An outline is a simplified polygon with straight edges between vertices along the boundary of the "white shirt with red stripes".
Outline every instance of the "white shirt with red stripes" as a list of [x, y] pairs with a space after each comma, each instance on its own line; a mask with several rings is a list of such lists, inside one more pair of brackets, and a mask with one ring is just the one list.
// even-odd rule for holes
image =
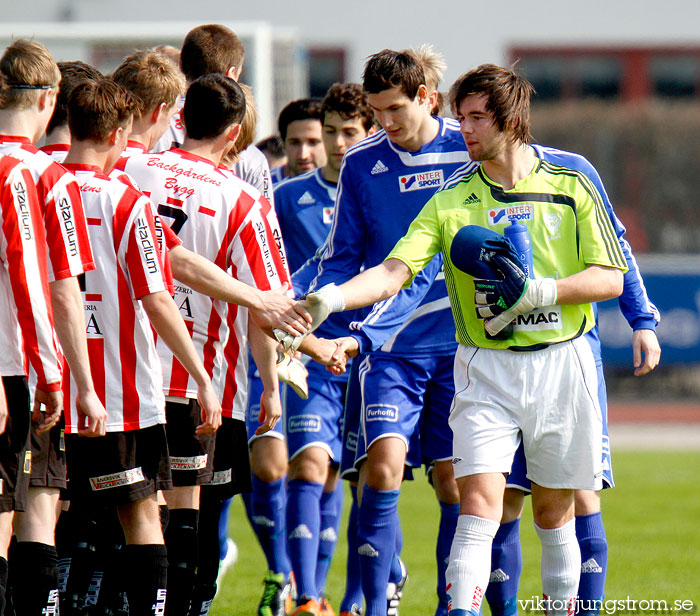
[[38, 148], [43, 152], [49, 156], [55, 161], [61, 164], [63, 163], [70, 149], [70, 144], [53, 144], [47, 145]]
[[[262, 290], [276, 289], [289, 280], [284, 253], [279, 249], [273, 229], [276, 225], [276, 218], [265, 198], [255, 189], [226, 170], [217, 168], [210, 161], [176, 148], [168, 152], [129, 157], [124, 169], [150, 197], [162, 218], [181, 239], [185, 247], [209, 259], [239, 280]], [[198, 351], [218, 393], [222, 393], [222, 345], [228, 340], [227, 304], [195, 292], [184, 284], [177, 283], [175, 299]], [[166, 396], [178, 398], [196, 398], [196, 384], [163, 343], [158, 341], [158, 351], [162, 361]], [[247, 370], [246, 344], [247, 316], [245, 327], [235, 328], [239, 351], [229, 357], [229, 363], [241, 366], [240, 374]]]
[[44, 218], [49, 251], [50, 266], [49, 279], [51, 281], [78, 275], [95, 267], [89, 242], [79, 187], [74, 176], [49, 156], [32, 145], [28, 138], [0, 135], [0, 153], [9, 155], [24, 162], [32, 172], [37, 189]]
[[[70, 163], [67, 168], [74, 173], [80, 184], [92, 247], [99, 265], [98, 270], [86, 272], [83, 288], [88, 349], [95, 388], [108, 413], [107, 431], [124, 431], [145, 428], [165, 421], [165, 401], [163, 396], [161, 367], [150, 322], [139, 300], [148, 294], [168, 290], [169, 282], [166, 278], [162, 255], [159, 250], [151, 204], [145, 196], [125, 183], [110, 179], [98, 167]], [[64, 396], [71, 412], [66, 414], [66, 432], [78, 432], [78, 418], [75, 402], [76, 388], [73, 378], [64, 380]]]
[[0, 155], [0, 374], [7, 376], [26, 375], [29, 364], [36, 373], [39, 387], [45, 390], [58, 390], [62, 378], [58, 343], [55, 336], [48, 279], [47, 245], [39, 199], [30, 169], [13, 157]]

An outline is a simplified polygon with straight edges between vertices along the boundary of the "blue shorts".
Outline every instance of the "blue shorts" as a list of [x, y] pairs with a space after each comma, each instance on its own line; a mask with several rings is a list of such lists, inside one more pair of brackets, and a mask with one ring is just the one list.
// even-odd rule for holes
[[[596, 363], [598, 381], [598, 397], [601, 410], [603, 425], [603, 441], [602, 445], [603, 467], [603, 489], [614, 487], [608, 432], [607, 409], [607, 396], [602, 363], [599, 359]], [[506, 480], [506, 487], [511, 488], [518, 489], [528, 493], [531, 492], [531, 483], [527, 476], [527, 468], [522, 440], [513, 459], [511, 471]]]
[[384, 354], [370, 354], [360, 364], [360, 379], [362, 396], [361, 435], [359, 439], [355, 465], [358, 469], [373, 442], [383, 437], [394, 436], [403, 440], [407, 448], [406, 464], [411, 467], [420, 467], [423, 461], [452, 459], [452, 434], [448, 421], [454, 393], [454, 354], [422, 358], [397, 357]]
[[[250, 357], [249, 372], [249, 394], [245, 420], [249, 447], [255, 439], [266, 437], [272, 437], [284, 440], [284, 420], [279, 420], [273, 429], [261, 435], [255, 435], [255, 430], [261, 425], [258, 419], [260, 411], [260, 398], [263, 392], [264, 388], [255, 364]], [[287, 388], [283, 385], [280, 389], [283, 408], [285, 402], [284, 398]], [[290, 392], [289, 396], [296, 396], [295, 392]]]
[[347, 392], [341, 425], [342, 442], [340, 466], [340, 474], [341, 478], [354, 482], [358, 481], [358, 472], [354, 465], [360, 429], [361, 403], [361, 395], [359, 377], [359, 367], [364, 357], [360, 356], [353, 361], [347, 385]]
[[338, 465], [341, 459], [341, 427], [347, 384], [345, 380], [333, 379], [325, 367], [311, 360], [307, 365], [309, 396], [307, 400], [303, 400], [288, 388], [285, 408], [286, 434], [290, 460], [306, 448], [314, 446], [321, 447], [328, 453], [332, 462]]

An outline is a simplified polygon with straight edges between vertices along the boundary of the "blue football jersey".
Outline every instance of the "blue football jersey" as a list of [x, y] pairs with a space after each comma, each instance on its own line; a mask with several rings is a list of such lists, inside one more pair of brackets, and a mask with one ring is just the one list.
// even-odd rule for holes
[[275, 208], [287, 255], [290, 271], [294, 272], [313, 256], [319, 246], [326, 240], [331, 226], [337, 190], [337, 185], [326, 181], [322, 176], [320, 168], [310, 172], [283, 181], [274, 187]]
[[284, 173], [285, 166], [281, 165], [270, 170], [271, 179], [272, 179], [273, 186], [276, 186], [277, 184], [285, 179], [287, 179]]
[[[470, 160], [457, 123], [453, 120], [438, 117], [439, 131], [435, 138], [417, 151], [410, 152], [392, 143], [383, 130], [355, 145], [345, 155], [341, 169], [333, 223], [318, 269], [318, 275], [312, 286], [316, 288], [332, 282], [339, 284], [348, 280], [365, 268], [373, 267], [383, 261], [428, 200], [453, 172]], [[391, 343], [391, 352], [414, 357], [453, 352], [455, 347], [454, 326], [444, 279], [437, 277], [413, 316], [396, 334]], [[385, 309], [392, 309], [391, 302]]]

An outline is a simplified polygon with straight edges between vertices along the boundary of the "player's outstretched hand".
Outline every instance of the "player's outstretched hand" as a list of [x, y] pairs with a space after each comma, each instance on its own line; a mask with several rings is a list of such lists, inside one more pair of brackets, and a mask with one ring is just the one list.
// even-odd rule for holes
[[221, 426], [222, 407], [210, 381], [198, 387], [197, 399], [201, 408], [201, 419], [202, 423], [195, 429], [195, 434], [213, 434]]
[[79, 436], [92, 437], [104, 436], [106, 432], [107, 413], [97, 394], [94, 390], [86, 392], [78, 392], [76, 399], [76, 405], [78, 413], [78, 432]]
[[33, 411], [32, 412], [32, 422], [36, 425], [35, 429], [37, 433], [42, 433], [48, 431], [59, 421], [63, 408], [63, 398], [61, 390], [53, 391], [45, 391], [37, 387], [35, 391]]
[[312, 319], [311, 315], [304, 309], [300, 308], [296, 301], [285, 294], [289, 287], [287, 282], [279, 289], [260, 292], [262, 304], [261, 309], [250, 310], [251, 317], [261, 329], [278, 329], [288, 334], [296, 336], [304, 334], [310, 330]]
[[334, 339], [333, 341], [337, 346], [332, 356], [333, 364], [328, 364], [327, 369], [336, 375], [343, 374], [346, 370], [347, 362], [352, 358], [358, 355], [359, 351], [359, 344], [356, 338], [350, 336]]
[[282, 414], [282, 408], [278, 392], [271, 392], [263, 391], [260, 400], [260, 412], [258, 417], [258, 421], [261, 425], [256, 429], [255, 434], [258, 435], [263, 434], [274, 428]]
[[520, 267], [507, 257], [496, 254], [491, 261], [491, 265], [495, 268], [501, 279], [490, 280], [486, 279], [475, 279], [475, 303], [478, 318], [489, 319], [485, 325], [486, 331], [491, 335], [495, 335], [505, 327], [518, 315], [527, 313], [536, 308], [555, 304], [557, 299], [557, 291], [556, 282], [553, 278], [529, 279]]
[[[299, 305], [311, 316], [312, 322], [311, 328], [309, 333], [316, 330], [332, 312], [337, 312], [342, 311], [345, 307], [345, 300], [342, 292], [336, 285], [331, 283], [310, 294]], [[277, 340], [283, 344], [285, 349], [290, 349], [296, 351], [306, 335], [298, 336], [291, 335], [276, 329], [274, 332]]]
[[660, 360], [661, 350], [655, 331], [648, 329], [634, 330], [632, 340], [633, 350], [634, 376], [641, 376], [647, 374], [656, 368]]
[[299, 397], [304, 400], [308, 399], [308, 384], [307, 382], [308, 372], [302, 361], [296, 357], [289, 351], [285, 352], [278, 348], [278, 356], [276, 366], [278, 380], [285, 383], [290, 386]]

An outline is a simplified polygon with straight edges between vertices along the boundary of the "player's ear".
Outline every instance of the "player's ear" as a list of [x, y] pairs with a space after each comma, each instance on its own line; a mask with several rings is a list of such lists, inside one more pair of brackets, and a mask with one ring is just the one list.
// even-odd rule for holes
[[45, 90], [40, 90], [37, 102], [38, 107], [39, 111], [43, 111], [48, 108], [53, 108], [55, 105], [57, 93], [57, 88], [52, 88]]
[[151, 123], [153, 124], [157, 123], [161, 116], [163, 114], [167, 113], [168, 109], [167, 104], [168, 103], [162, 102], [153, 109], [151, 116]]
[[368, 132], [367, 131], [367, 136], [370, 136], [376, 133], [377, 132], [377, 128], [376, 124], [373, 124], [370, 128]]
[[229, 132], [227, 137], [230, 142], [234, 143], [240, 134], [241, 130], [241, 123], [234, 123], [228, 128]]
[[428, 97], [428, 92], [427, 88], [425, 84], [421, 84], [418, 88], [416, 96], [417, 96], [419, 104], [424, 105]]

